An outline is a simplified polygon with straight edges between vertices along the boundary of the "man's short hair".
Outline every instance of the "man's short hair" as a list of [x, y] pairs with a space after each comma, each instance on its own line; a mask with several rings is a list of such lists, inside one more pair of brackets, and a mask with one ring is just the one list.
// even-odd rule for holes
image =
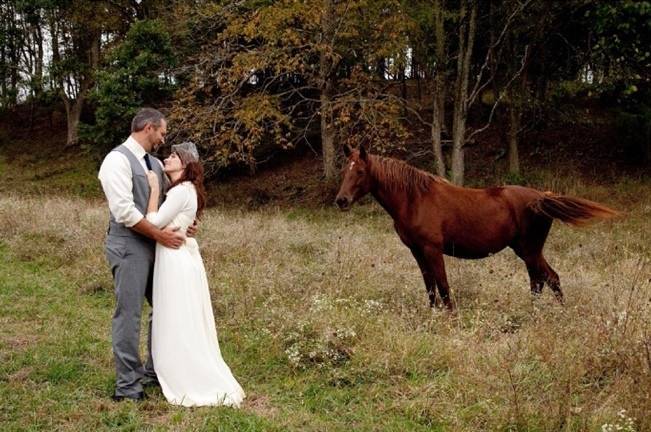
[[151, 124], [157, 128], [161, 126], [161, 120], [165, 120], [165, 116], [159, 111], [155, 109], [151, 108], [141, 108], [134, 117], [131, 124], [131, 132], [138, 132], [144, 129], [147, 124]]

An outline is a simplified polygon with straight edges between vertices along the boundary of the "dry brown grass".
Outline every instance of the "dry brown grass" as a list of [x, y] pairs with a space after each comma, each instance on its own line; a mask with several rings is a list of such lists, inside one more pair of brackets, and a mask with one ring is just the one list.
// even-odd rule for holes
[[[604, 424], [625, 425], [625, 417], [633, 418], [635, 431], [651, 430], [651, 240], [649, 226], [651, 203], [647, 184], [633, 182], [616, 186], [625, 198], [613, 203], [606, 190], [574, 183], [568, 191], [626, 208], [627, 218], [578, 231], [555, 223], [546, 248], [547, 259], [560, 275], [567, 305], [559, 306], [546, 289], [540, 299], [532, 300], [525, 267], [510, 250], [478, 262], [447, 259], [448, 275], [459, 309], [457, 316], [430, 310], [416, 264], [393, 232], [389, 217], [374, 205], [364, 205], [345, 215], [331, 210], [291, 210], [269, 209], [253, 211], [210, 209], [201, 223], [199, 239], [209, 277], [216, 317], [225, 354], [252, 398], [244, 411], [268, 419], [275, 428], [298, 430], [379, 430], [432, 429], [462, 431], [493, 430], [600, 430]], [[43, 272], [59, 271], [70, 285], [66, 291], [47, 294], [78, 299], [80, 306], [112, 290], [102, 246], [106, 221], [105, 204], [76, 199], [0, 196], [0, 228], [7, 254], [18, 262], [42, 263]], [[175, 421], [179, 428], [200, 425], [201, 413], [185, 415], [167, 407], [159, 396], [158, 405], [137, 412], [137, 424], [154, 426]], [[107, 351], [111, 302], [107, 293], [103, 316], [90, 320], [105, 337], [100, 357], [93, 364], [110, 384], [111, 356]], [[3, 337], [11, 350], [25, 328], [16, 316], [5, 319], [12, 333]], [[101, 422], [87, 411], [66, 421], [70, 429]], [[48, 326], [54, 332], [64, 332], [63, 323], [53, 319]], [[29, 376], [33, 371], [12, 370], [11, 378]], [[96, 405], [105, 399], [101, 394], [91, 397]], [[100, 409], [117, 410], [110, 403]]]

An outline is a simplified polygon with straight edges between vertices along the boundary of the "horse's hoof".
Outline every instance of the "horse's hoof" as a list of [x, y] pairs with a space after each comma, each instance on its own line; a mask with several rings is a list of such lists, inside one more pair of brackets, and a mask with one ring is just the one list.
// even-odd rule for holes
[[452, 314], [456, 314], [456, 306], [454, 303], [450, 302], [446, 302], [445, 305], [445, 309], [448, 313]]
[[436, 299], [437, 300], [430, 300], [430, 308], [433, 309], [440, 309], [442, 306], [442, 304], [440, 300]]

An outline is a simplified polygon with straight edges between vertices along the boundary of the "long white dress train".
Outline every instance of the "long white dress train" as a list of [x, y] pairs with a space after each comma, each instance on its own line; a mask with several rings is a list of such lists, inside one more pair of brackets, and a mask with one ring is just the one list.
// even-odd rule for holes
[[[173, 404], [187, 406], [219, 405], [238, 406], [245, 397], [243, 390], [222, 358], [219, 347], [206, 273], [196, 240], [188, 237], [184, 245], [177, 249], [169, 249], [157, 243], [156, 249], [153, 288], [152, 352], [154, 367], [166, 399]], [[184, 182], [170, 189], [164, 202], [158, 212], [147, 214], [147, 220], [160, 228], [170, 225], [185, 231], [194, 221], [197, 209], [197, 197], [195, 187], [189, 182]]]

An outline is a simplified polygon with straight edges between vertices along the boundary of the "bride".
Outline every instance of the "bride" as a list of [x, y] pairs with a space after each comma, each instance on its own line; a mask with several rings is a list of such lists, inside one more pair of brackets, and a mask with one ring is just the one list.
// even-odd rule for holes
[[[187, 238], [179, 249], [172, 249], [156, 244], [153, 290], [152, 355], [157, 376], [166, 399], [173, 404], [187, 406], [220, 405], [238, 406], [246, 395], [221, 357], [206, 274], [197, 243], [194, 238]], [[203, 171], [195, 145], [191, 141], [172, 146], [172, 153], [164, 162], [164, 171], [168, 176], [171, 183], [166, 199], [158, 210], [159, 192], [157, 175], [147, 172], [151, 191], [146, 219], [160, 228], [172, 226], [184, 232], [201, 213], [205, 205], [205, 192], [203, 184]]]

